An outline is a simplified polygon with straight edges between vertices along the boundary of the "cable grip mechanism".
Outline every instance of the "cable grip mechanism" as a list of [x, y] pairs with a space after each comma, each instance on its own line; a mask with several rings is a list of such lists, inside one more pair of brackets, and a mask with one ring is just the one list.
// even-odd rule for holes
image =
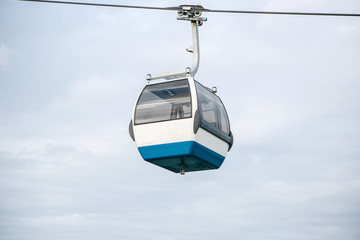
[[203, 18], [199, 17], [202, 15], [202, 9], [205, 9], [200, 5], [180, 5], [179, 7], [183, 9], [179, 11], [178, 12], [178, 16], [177, 20], [182, 20], [194, 22], [197, 22], [198, 26], [201, 26], [205, 20], [206, 22], [207, 20], [207, 18]]
[[182, 77], [190, 77], [190, 76], [194, 77], [198, 70], [199, 66], [200, 56], [199, 43], [198, 30], [198, 26], [202, 25], [204, 21], [207, 21], [207, 18], [200, 17], [202, 13], [202, 9], [205, 9], [200, 5], [180, 5], [179, 8], [182, 9], [178, 11], [178, 20], [183, 20], [191, 22], [192, 30], [192, 38], [193, 46], [187, 49], [188, 52], [192, 53], [193, 57], [193, 63], [191, 68], [186, 68], [186, 71], [177, 71], [169, 72], [158, 74], [153, 76], [149, 74], [147, 75], [146, 79], [150, 84], [150, 81], [163, 78], [164, 79], [169, 80]]

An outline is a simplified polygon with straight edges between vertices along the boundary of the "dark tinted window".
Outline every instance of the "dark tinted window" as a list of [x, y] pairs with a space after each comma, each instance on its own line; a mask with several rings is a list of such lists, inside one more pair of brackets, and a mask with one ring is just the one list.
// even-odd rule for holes
[[214, 94], [209, 90], [197, 82], [195, 82], [196, 84], [199, 111], [202, 118], [202, 124], [206, 125], [209, 129], [213, 129], [215, 131], [219, 130], [227, 134], [230, 134], [230, 129], [228, 117], [225, 109], [219, 97]]
[[146, 86], [141, 95], [138, 101], [135, 112], [135, 124], [139, 124], [162, 121], [191, 117], [191, 101], [189, 84], [187, 79], [183, 80], [179, 80], [168, 82], [150, 85]]

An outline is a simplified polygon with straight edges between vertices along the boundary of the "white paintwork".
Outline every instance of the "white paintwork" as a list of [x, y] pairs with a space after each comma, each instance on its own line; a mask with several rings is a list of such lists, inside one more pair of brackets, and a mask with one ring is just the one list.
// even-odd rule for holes
[[197, 132], [196, 134], [195, 141], [200, 144], [212, 150], [225, 157], [228, 151], [229, 145], [224, 141], [205, 130], [200, 127]]
[[193, 132], [193, 118], [188, 118], [186, 119], [182, 119], [152, 123], [137, 125], [133, 126], [136, 143], [138, 147], [153, 145], [186, 141], [190, 141], [195, 139], [195, 135]]

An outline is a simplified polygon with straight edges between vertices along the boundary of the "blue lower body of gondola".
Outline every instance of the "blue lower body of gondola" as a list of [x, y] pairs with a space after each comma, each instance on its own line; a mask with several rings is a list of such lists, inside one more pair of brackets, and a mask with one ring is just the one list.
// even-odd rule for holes
[[215, 169], [219, 168], [224, 161], [225, 157], [206, 147], [194, 141], [186, 141], [180, 142], [163, 144], [140, 147], [138, 149], [143, 159], [158, 166], [162, 167], [176, 173], [179, 173], [182, 166], [186, 172], [206, 170]]

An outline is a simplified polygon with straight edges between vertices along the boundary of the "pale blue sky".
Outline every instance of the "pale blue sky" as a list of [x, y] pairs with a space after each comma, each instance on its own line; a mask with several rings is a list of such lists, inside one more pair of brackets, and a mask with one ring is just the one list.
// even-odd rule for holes
[[[128, 126], [136, 97], [145, 83], [145, 74], [184, 69], [192, 63], [191, 55], [184, 50], [192, 44], [190, 23], [177, 21], [175, 12], [86, 7], [2, 0], [0, 6], [0, 238], [7, 240], [76, 239], [182, 240], [221, 239], [276, 240], [356, 240], [360, 238], [360, 18], [241, 15], [205, 13], [209, 21], [199, 28], [201, 57], [200, 66], [196, 79], [205, 85], [218, 87], [218, 93], [227, 107], [235, 140], [233, 147], [219, 170], [191, 173], [181, 176], [154, 166], [142, 160], [128, 133]], [[216, 9], [337, 12], [360, 12], [360, 2], [356, 0], [305, 0], [264, 0], [260, 1], [202, 1], [205, 8]], [[107, 3], [160, 6], [176, 6], [185, 3], [180, 1], [128, 1], [112, 0]], [[199, 1], [187, 1], [189, 5]]]

